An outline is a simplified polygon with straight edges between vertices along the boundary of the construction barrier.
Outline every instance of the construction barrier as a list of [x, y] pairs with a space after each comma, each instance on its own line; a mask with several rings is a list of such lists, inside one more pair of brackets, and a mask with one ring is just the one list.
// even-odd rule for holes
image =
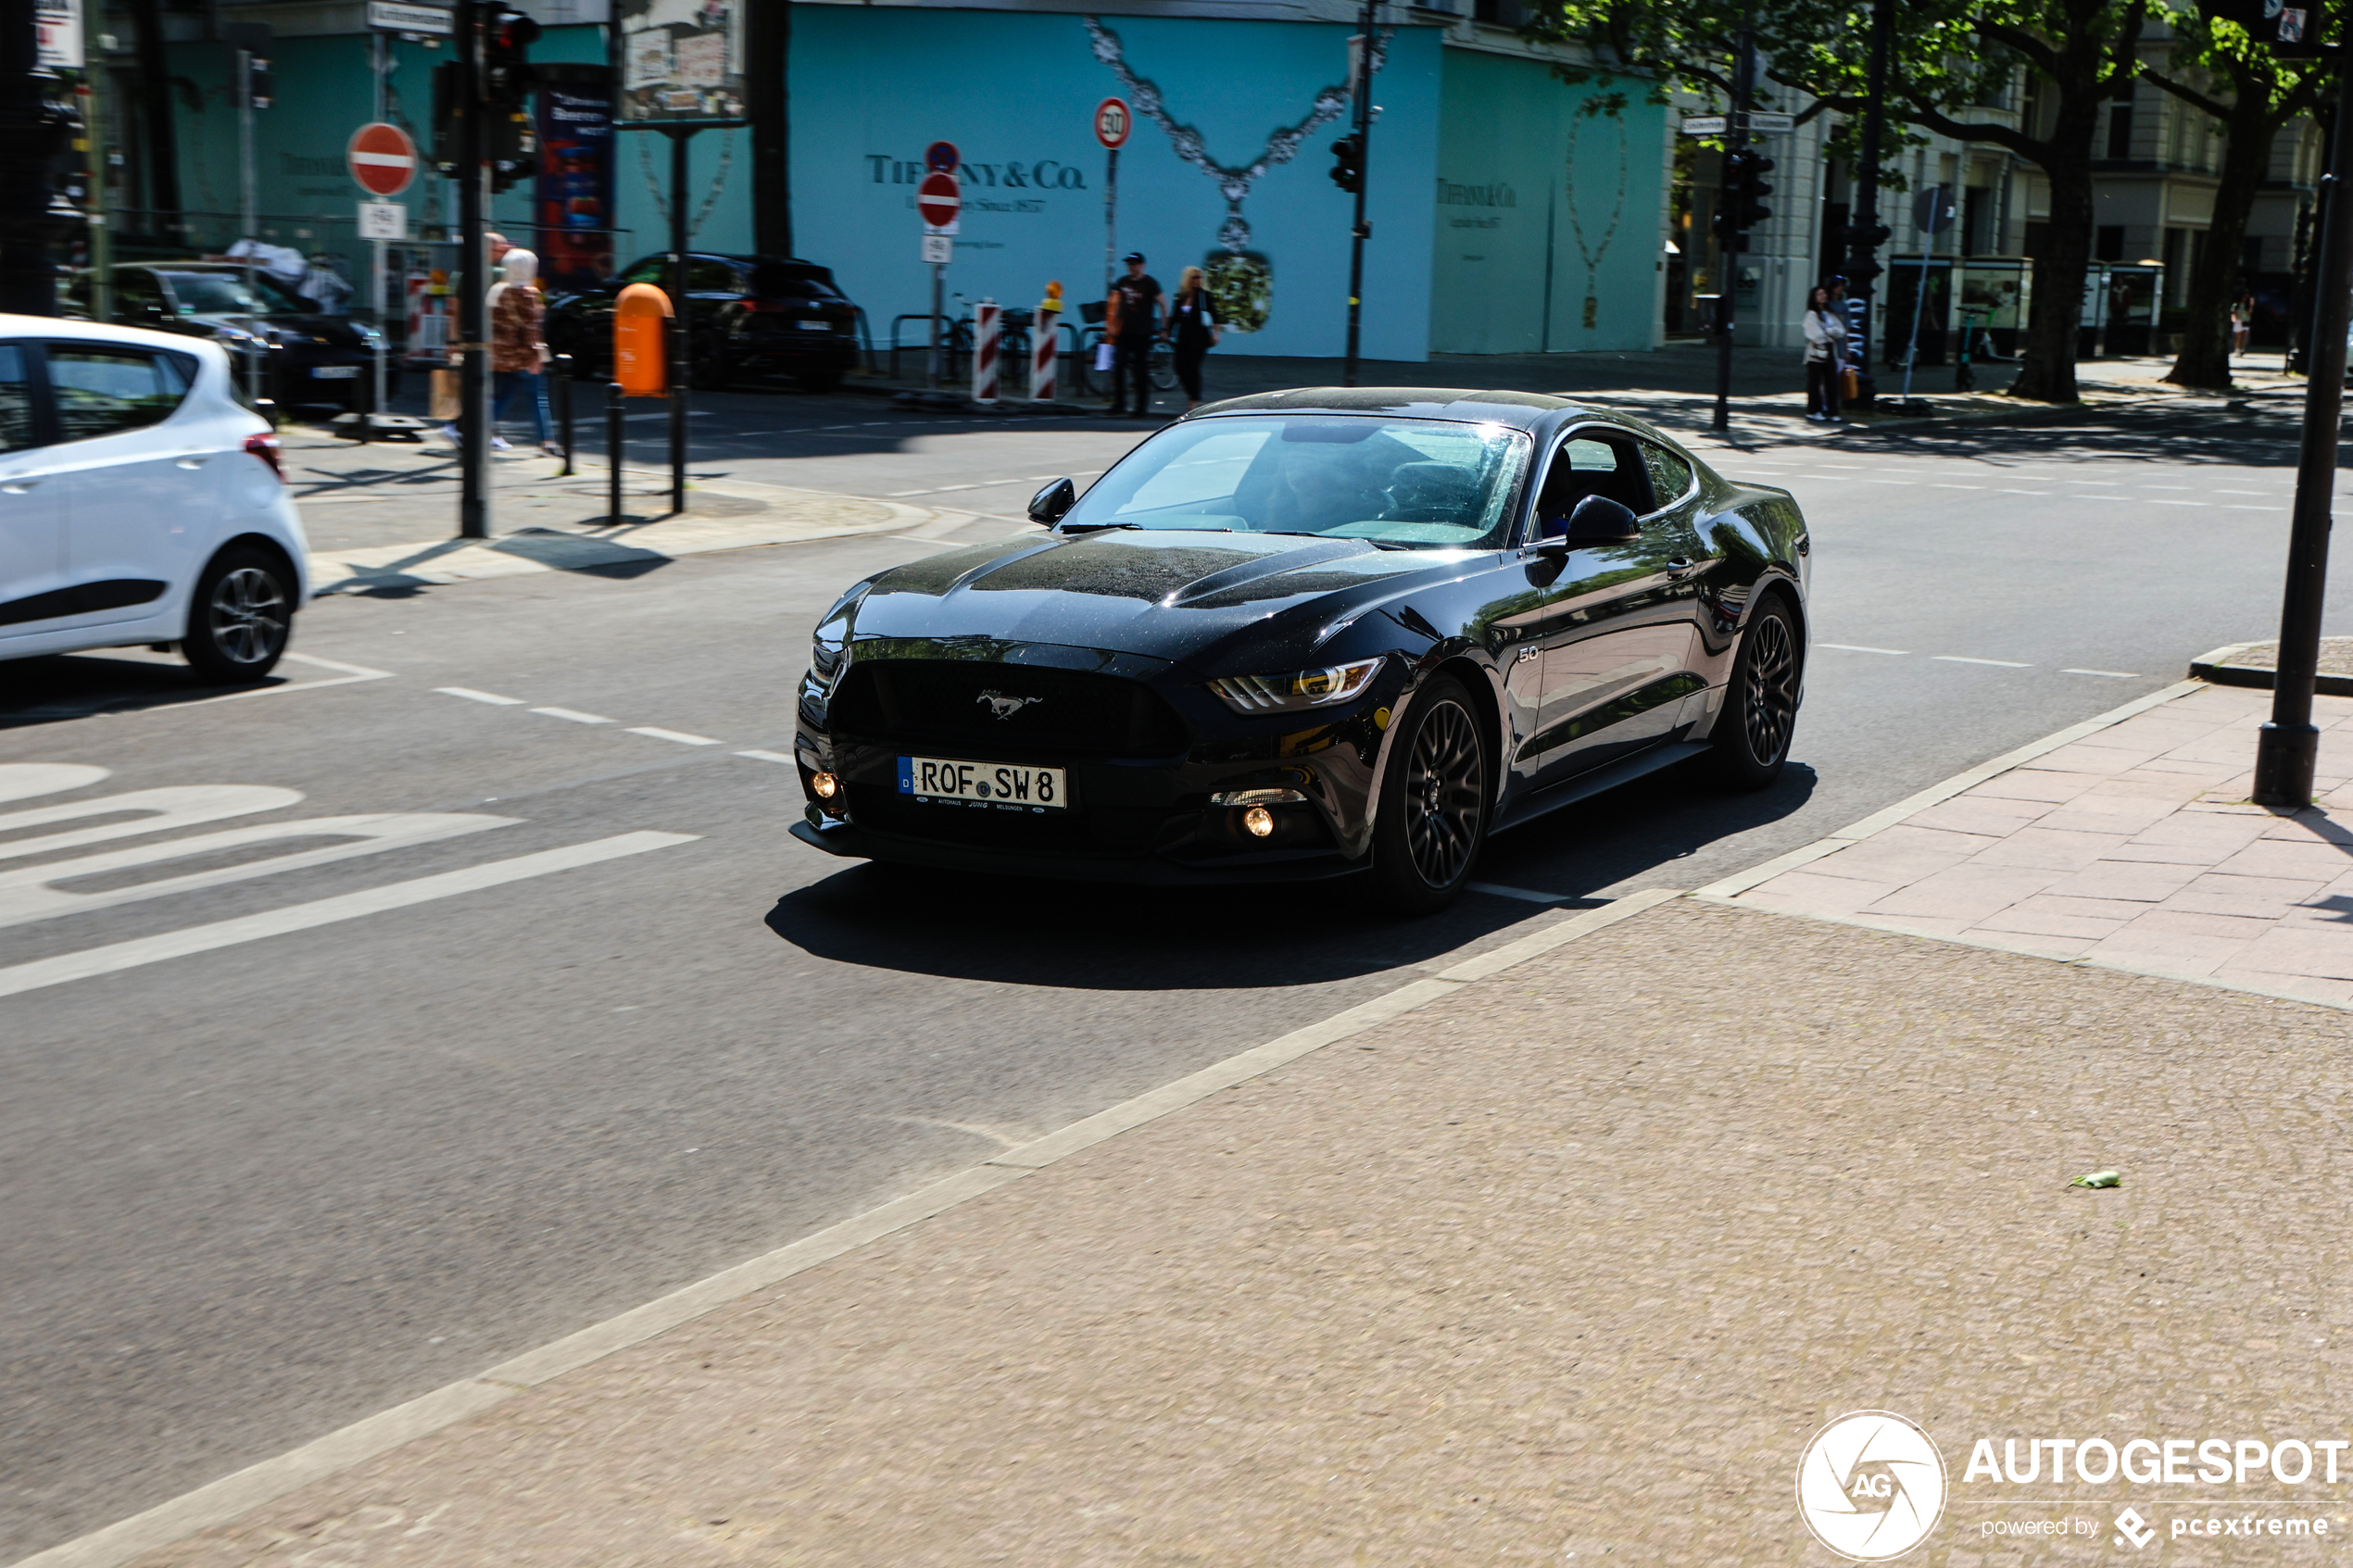
[[999, 400], [999, 356], [1000, 331], [1000, 309], [993, 300], [982, 299], [975, 307], [975, 331], [973, 367], [973, 402], [990, 407]]
[[1051, 284], [1034, 317], [1031, 338], [1032, 353], [1030, 396], [1033, 402], [1052, 402], [1056, 395], [1056, 376], [1060, 355], [1059, 332], [1062, 285], [1057, 282]]

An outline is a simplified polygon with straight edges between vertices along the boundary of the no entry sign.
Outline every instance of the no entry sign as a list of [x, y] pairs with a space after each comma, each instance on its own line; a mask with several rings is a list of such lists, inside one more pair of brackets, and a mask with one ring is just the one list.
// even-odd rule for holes
[[1132, 132], [1132, 117], [1128, 105], [1121, 98], [1114, 96], [1102, 100], [1095, 112], [1093, 125], [1098, 140], [1106, 149], [1114, 151], [1123, 146]]
[[936, 229], [946, 229], [956, 223], [961, 210], [960, 186], [955, 175], [935, 171], [925, 176], [920, 184], [916, 199], [919, 211], [925, 224]]
[[347, 147], [347, 164], [355, 181], [367, 192], [379, 196], [392, 196], [405, 190], [414, 178], [418, 160], [416, 147], [408, 135], [396, 126], [380, 121], [362, 126], [353, 136]]

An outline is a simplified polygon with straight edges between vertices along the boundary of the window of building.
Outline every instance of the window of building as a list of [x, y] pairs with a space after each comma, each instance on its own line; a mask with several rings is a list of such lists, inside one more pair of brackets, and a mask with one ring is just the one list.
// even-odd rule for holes
[[2117, 104], [2111, 107], [2108, 127], [2107, 156], [2111, 160], [2125, 160], [2133, 157], [2133, 107], [2128, 104]]

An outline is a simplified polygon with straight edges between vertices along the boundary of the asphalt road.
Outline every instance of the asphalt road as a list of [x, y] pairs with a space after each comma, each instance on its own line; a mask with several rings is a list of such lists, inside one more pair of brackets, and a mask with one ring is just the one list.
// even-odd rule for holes
[[[1676, 774], [1591, 802], [1494, 842], [1480, 880], [1568, 905], [1486, 893], [1422, 923], [1372, 918], [1340, 887], [1251, 901], [881, 874], [824, 858], [785, 836], [800, 801], [788, 752], [791, 696], [815, 615], [850, 581], [941, 544], [885, 536], [690, 558], [631, 575], [549, 574], [321, 603], [299, 626], [287, 684], [220, 701], [159, 657], [127, 653], [9, 665], [0, 713], [0, 1562], [56, 1543], [638, 1302], [1399, 983], [1392, 972], [1638, 886], [1694, 886], [1800, 845], [1965, 767], [2175, 680], [2198, 651], [2273, 632], [2294, 458], [2292, 425], [2260, 414], [1795, 441], [1711, 455], [1721, 468], [1793, 488], [1816, 538], [1815, 654], [1792, 768], [1774, 791], [1732, 798]], [[866, 401], [734, 395], [705, 400], [697, 470], [970, 509], [951, 541], [1003, 533], [1042, 476], [1101, 470], [1139, 437], [1134, 425], [902, 420]], [[261, 809], [157, 826], [110, 797], [199, 784], [300, 793], [211, 801]], [[323, 818], [349, 819], [158, 864], [143, 848]], [[285, 910], [274, 935], [230, 927], [194, 955], [121, 946]], [[73, 955], [89, 976], [6, 994], [23, 966]], [[2338, 592], [2327, 630], [2353, 632], [2353, 599]]]

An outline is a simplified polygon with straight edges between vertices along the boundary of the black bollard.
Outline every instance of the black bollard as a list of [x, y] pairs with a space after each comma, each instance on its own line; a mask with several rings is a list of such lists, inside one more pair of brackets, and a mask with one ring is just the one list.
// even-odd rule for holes
[[610, 383], [607, 390], [607, 433], [609, 472], [609, 522], [616, 527], [625, 521], [623, 508], [623, 476], [624, 433], [623, 395], [621, 384], [616, 381]]
[[562, 465], [558, 477], [569, 477], [574, 474], [575, 430], [573, 397], [573, 360], [571, 356], [560, 354], [552, 357], [548, 372], [553, 378], [554, 397], [562, 457]]

